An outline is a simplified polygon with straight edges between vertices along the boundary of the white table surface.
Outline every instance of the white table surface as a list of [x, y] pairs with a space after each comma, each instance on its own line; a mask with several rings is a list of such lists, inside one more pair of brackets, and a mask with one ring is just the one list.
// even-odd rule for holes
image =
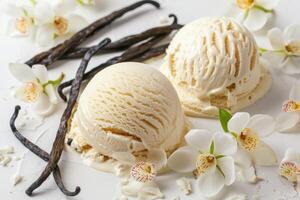
[[[78, 196], [71, 198], [65, 198], [57, 188], [52, 177], [37, 190], [35, 196], [31, 198], [25, 195], [24, 191], [40, 173], [45, 163], [25, 149], [13, 136], [8, 125], [9, 118], [13, 111], [15, 105], [20, 103], [10, 96], [10, 88], [18, 83], [8, 72], [8, 62], [25, 61], [42, 49], [27, 38], [13, 38], [3, 34], [0, 37], [0, 63], [1, 69], [0, 78], [0, 148], [10, 144], [16, 148], [16, 155], [25, 156], [22, 161], [14, 161], [7, 167], [0, 167], [0, 199], [7, 200], [35, 199], [52, 200], [68, 199], [85, 200], [108, 200], [118, 198], [117, 185], [117, 179], [112, 175], [97, 171], [84, 165], [75, 157], [69, 153], [65, 153], [60, 164], [64, 181], [71, 190], [77, 185], [81, 185], [82, 191]], [[147, 5], [124, 17], [108, 27], [94, 38], [94, 43], [106, 35], [114, 39], [133, 33], [136, 33], [159, 24], [160, 17], [173, 13], [178, 15], [180, 23], [186, 23], [194, 19], [206, 16], [221, 16], [225, 13], [229, 0], [164, 0], [162, 10], [156, 10]], [[275, 200], [280, 199], [300, 199], [290, 183], [277, 176], [277, 167], [258, 168], [258, 174], [265, 180], [255, 185], [239, 182], [230, 187], [224, 189], [220, 195], [213, 199], [223, 199], [231, 193], [248, 194], [249, 199]], [[270, 91], [264, 98], [245, 110], [252, 114], [259, 113], [266, 113], [275, 116], [280, 112], [281, 104], [287, 97], [292, 84], [296, 81], [296, 77], [290, 77], [272, 69], [274, 83]], [[40, 127], [33, 126], [33, 120], [29, 119], [22, 132], [25, 136], [33, 140], [43, 133], [37, 142], [40, 146], [49, 151], [57, 129], [59, 118], [64, 107], [63, 103], [59, 110], [53, 115], [42, 121]], [[300, 22], [299, 6], [300, 8], [300, 0], [282, 0], [278, 6], [270, 27], [276, 26], [283, 28], [290, 24]], [[294, 148], [300, 152], [300, 135], [296, 132], [292, 134], [283, 134], [275, 133], [265, 141], [272, 146], [281, 161], [285, 150], [289, 147]], [[135, 1], [133, 0], [99, 0], [99, 4], [96, 9], [81, 9], [88, 19], [92, 21], [116, 9]], [[166, 195], [166, 199], [172, 199], [178, 195], [183, 199], [204, 199], [196, 191], [190, 196], [182, 195], [174, 181], [182, 175], [169, 174], [158, 178], [162, 190]], [[75, 71], [78, 66], [79, 60], [67, 62], [59, 62], [54, 65], [59, 65], [50, 72], [50, 77], [56, 77], [62, 70], [66, 75], [66, 80], [74, 76]], [[194, 126], [214, 130], [221, 130], [218, 121], [202, 119], [190, 119]], [[13, 188], [10, 180], [20, 164], [20, 174], [26, 179], [20, 184]], [[112, 55], [95, 57], [92, 61], [90, 67], [102, 62]], [[263, 36], [264, 31], [256, 36], [260, 46], [267, 45]], [[2, 34], [6, 17], [0, 16], [0, 27]], [[23, 109], [30, 110], [23, 105]]]

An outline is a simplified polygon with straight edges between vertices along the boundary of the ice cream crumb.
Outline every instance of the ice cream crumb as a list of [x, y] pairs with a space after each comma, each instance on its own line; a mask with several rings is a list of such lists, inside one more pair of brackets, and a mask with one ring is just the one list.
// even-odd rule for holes
[[5, 167], [10, 163], [12, 159], [11, 156], [6, 155], [4, 156], [3, 156], [1, 161], [0, 164], [1, 166]]
[[177, 184], [182, 192], [186, 195], [188, 195], [192, 193], [192, 190], [190, 182], [187, 178], [183, 177], [177, 180], [176, 181]]
[[20, 183], [23, 179], [23, 176], [18, 175], [20, 174], [15, 174], [12, 178], [13, 186], [15, 186]]
[[22, 159], [20, 156], [15, 156], [13, 157], [14, 161], [18, 161]]
[[10, 154], [14, 153], [14, 147], [10, 146], [5, 146], [7, 147], [0, 148], [0, 154], [3, 154], [1, 155], [6, 154]]
[[165, 16], [161, 16], [160, 19], [160, 24], [163, 25], [168, 24], [169, 20], [170, 19]]

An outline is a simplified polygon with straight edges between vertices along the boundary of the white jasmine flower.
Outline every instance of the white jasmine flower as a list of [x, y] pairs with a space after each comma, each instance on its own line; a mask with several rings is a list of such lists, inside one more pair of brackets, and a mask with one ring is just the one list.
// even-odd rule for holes
[[237, 142], [239, 147], [236, 156], [236, 162], [242, 165], [250, 166], [252, 162], [258, 165], [267, 166], [276, 164], [277, 160], [276, 155], [270, 147], [260, 139], [268, 136], [274, 131], [275, 127], [275, 121], [272, 117], [268, 115], [258, 114], [251, 117], [249, 113], [243, 112], [238, 112], [232, 116], [232, 117], [228, 122], [228, 128], [229, 132], [235, 135]]
[[281, 131], [279, 132], [284, 132], [296, 126], [298, 123], [300, 119], [300, 85], [294, 85], [291, 90], [289, 95], [289, 99], [283, 104], [282, 109], [283, 112], [280, 113], [276, 120], [277, 121], [276, 126], [276, 130]]
[[290, 148], [286, 150], [285, 155], [279, 166], [279, 174], [284, 177], [288, 180], [292, 182], [299, 182], [300, 178], [300, 154], [292, 149]]
[[0, 7], [1, 7], [1, 11], [7, 15], [9, 19], [7, 23], [8, 26], [7, 31], [11, 36], [33, 36], [35, 29], [34, 7], [34, 2], [30, 1], [25, 1], [25, 0], [21, 3], [18, 3], [10, 0], [10, 1], [4, 0], [6, 1], [2, 1]]
[[39, 0], [35, 7], [35, 11], [36, 21], [39, 27], [36, 36], [37, 42], [41, 45], [45, 46], [53, 43], [55, 39], [62, 39], [68, 37], [73, 34], [77, 32], [89, 23], [81, 16], [71, 12], [76, 8], [76, 2], [73, 0], [55, 0], [53, 1]]
[[290, 25], [283, 32], [278, 28], [274, 28], [268, 31], [268, 38], [272, 48], [271, 50], [266, 49], [262, 48], [260, 49], [264, 57], [270, 62], [272, 66], [276, 67], [288, 74], [299, 74], [300, 72], [299, 63], [300, 65], [300, 25]]
[[131, 165], [120, 165], [116, 166], [116, 174], [121, 180], [120, 187], [121, 185], [121, 191], [123, 195], [128, 196], [136, 197], [141, 200], [160, 199], [164, 197], [154, 180], [156, 176], [157, 172], [154, 164], [149, 162], [137, 162]]
[[231, 0], [232, 4], [232, 5], [228, 13], [228, 14], [236, 19], [240, 22], [244, 24], [249, 30], [253, 31], [257, 31], [263, 28], [267, 23], [272, 13], [274, 8], [275, 8], [279, 1], [280, 0]]
[[234, 159], [230, 156], [236, 153], [237, 147], [237, 143], [231, 135], [223, 133], [217, 133], [213, 134], [206, 130], [201, 130], [193, 129], [184, 137], [188, 146], [181, 147], [170, 156], [168, 160], [168, 166], [175, 171], [183, 173], [192, 172], [197, 176], [197, 187], [203, 195], [210, 197], [215, 195], [222, 189], [224, 185], [231, 185], [235, 180], [235, 174]]
[[55, 80], [49, 80], [46, 67], [42, 65], [33, 65], [31, 69], [27, 64], [11, 63], [9, 66], [10, 71], [14, 77], [23, 84], [15, 90], [15, 96], [21, 100], [26, 102], [31, 103], [35, 112], [40, 115], [48, 115], [54, 109], [54, 105], [58, 103], [58, 98], [55, 91], [56, 87], [60, 84], [64, 76], [62, 73], [59, 78]]

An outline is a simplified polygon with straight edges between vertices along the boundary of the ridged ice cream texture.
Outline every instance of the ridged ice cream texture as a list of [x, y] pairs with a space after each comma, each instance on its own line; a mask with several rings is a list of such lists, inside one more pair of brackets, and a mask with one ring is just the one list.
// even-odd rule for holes
[[71, 131], [75, 131], [80, 134], [80, 137], [97, 151], [106, 156], [113, 157], [115, 152], [129, 152], [134, 155], [138, 155], [146, 150], [159, 148], [167, 151], [171, 151], [178, 146], [182, 139], [186, 127], [184, 114], [177, 94], [171, 83], [162, 73], [150, 66], [140, 63], [127, 62], [114, 65], [107, 68], [98, 73], [89, 83], [81, 95], [78, 103], [78, 107], [73, 119]]
[[259, 65], [257, 46], [254, 38], [250, 32], [243, 26], [229, 18], [221, 17], [212, 17], [199, 19], [190, 23], [185, 26], [176, 34], [167, 50], [167, 54], [160, 70], [170, 79], [177, 91], [186, 114], [193, 116], [217, 116], [218, 108], [228, 108], [229, 110], [246, 106], [249, 102], [242, 102], [246, 105], [237, 105], [240, 98], [257, 98], [249, 95], [259, 84], [265, 70]]

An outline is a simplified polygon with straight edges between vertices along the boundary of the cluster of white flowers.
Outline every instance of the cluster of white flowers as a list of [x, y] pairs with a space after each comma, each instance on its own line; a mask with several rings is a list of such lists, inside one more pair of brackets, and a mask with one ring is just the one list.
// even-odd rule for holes
[[[192, 130], [185, 136], [185, 140], [188, 146], [182, 147], [175, 151], [168, 159], [168, 166], [175, 171], [183, 173], [192, 172], [197, 178], [198, 188], [202, 194], [208, 197], [214, 196], [222, 189], [224, 185], [230, 185], [234, 183], [236, 175], [236, 169], [240, 169], [247, 182], [255, 182], [257, 178], [255, 173], [254, 164], [264, 166], [269, 166], [274, 165], [278, 162], [276, 156], [272, 149], [260, 139], [271, 134], [275, 129], [275, 121], [271, 116], [265, 115], [255, 115], [250, 117], [249, 113], [240, 112], [228, 117], [225, 121], [225, 125], [224, 132], [212, 133], [209, 131], [196, 129]], [[224, 116], [220, 115], [220, 119], [224, 121]]]
[[[270, 66], [277, 68], [281, 70], [285, 73], [291, 75], [300, 73], [300, 69], [298, 66], [300, 63], [300, 25], [289, 25], [283, 32], [278, 28], [273, 28], [269, 30], [267, 36], [272, 49], [260, 48], [260, 51], [263, 56], [270, 64]], [[266, 25], [268, 21], [272, 16], [275, 8], [278, 4], [280, 0], [232, 0], [230, 8], [228, 11], [228, 15], [234, 18], [245, 25], [250, 31], [255, 31], [262, 30]]]
[[16, 88], [14, 92], [15, 97], [23, 101], [31, 104], [36, 114], [43, 116], [50, 114], [54, 110], [55, 106], [59, 102], [58, 99], [56, 89], [63, 79], [65, 74], [61, 74], [56, 80], [49, 80], [47, 70], [45, 66], [41, 65], [33, 65], [31, 69], [27, 64], [14, 63], [10, 63], [9, 68], [11, 73], [16, 79], [22, 83], [21, 86]]
[[279, 1], [280, 0], [231, 0], [231, 6], [228, 12], [229, 15], [245, 25], [250, 31], [256, 31], [260, 30], [266, 25], [268, 21], [271, 17], [274, 9], [277, 5]]
[[88, 23], [84, 17], [75, 13], [76, 8], [79, 1], [82, 4], [90, 2], [91, 1], [77, 0], [55, 0], [51, 1], [45, 0], [3, 0], [0, 5], [2, 12], [6, 14], [9, 18], [8, 22], [8, 28], [7, 32], [13, 36], [30, 36], [36, 40], [41, 46], [47, 46], [52, 44], [57, 40], [61, 40], [66, 38], [78, 31], [87, 25]]

